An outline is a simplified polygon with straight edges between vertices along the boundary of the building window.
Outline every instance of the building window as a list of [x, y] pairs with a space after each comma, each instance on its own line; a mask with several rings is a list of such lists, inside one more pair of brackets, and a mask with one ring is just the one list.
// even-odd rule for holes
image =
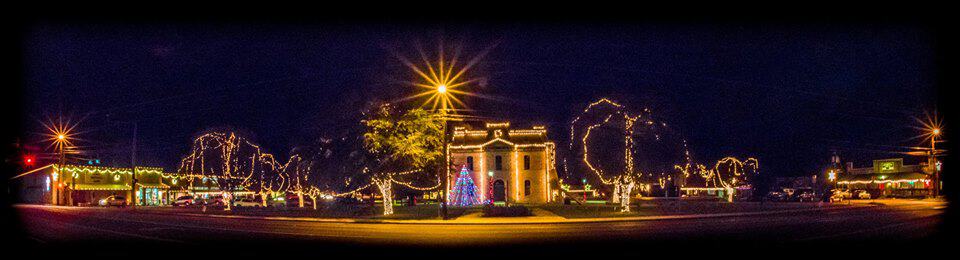
[[471, 171], [474, 171], [473, 157], [472, 156], [468, 156], [466, 159], [467, 164], [467, 168]]
[[524, 183], [524, 194], [525, 196], [529, 196], [531, 192], [531, 183], [529, 180], [525, 180]]
[[496, 156], [495, 159], [495, 169], [499, 171], [500, 170], [502, 170], [502, 157], [500, 156]]
[[529, 170], [530, 168], [530, 157], [527, 155], [526, 154], [523, 158], [524, 170]]

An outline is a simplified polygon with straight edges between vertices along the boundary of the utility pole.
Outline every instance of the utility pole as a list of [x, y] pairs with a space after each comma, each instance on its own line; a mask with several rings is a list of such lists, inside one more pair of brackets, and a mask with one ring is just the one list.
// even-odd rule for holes
[[936, 148], [936, 137], [939, 136], [941, 130], [938, 128], [932, 129], [931, 140], [931, 145], [930, 158], [928, 161], [928, 167], [932, 167], [930, 168], [933, 169], [933, 197], [935, 198], [939, 197], [940, 193], [940, 174], [939, 167], [937, 167]]
[[137, 202], [137, 188], [136, 161], [137, 127], [137, 123], [133, 121], [133, 136], [132, 143], [131, 166], [131, 195], [130, 201], [131, 205], [135, 210]]
[[62, 145], [59, 150], [59, 155], [60, 155], [58, 160], [59, 164], [57, 171], [59, 178], [57, 187], [58, 191], [57, 198], [57, 205], [65, 204], [63, 200], [66, 200], [64, 193], [63, 185], [59, 185], [61, 184], [65, 178], [63, 170], [65, 163], [65, 153], [64, 148]]
[[445, 110], [441, 110], [440, 114], [443, 121], [442, 134], [442, 142], [443, 160], [441, 172], [444, 174], [443, 183], [442, 187], [443, 187], [441, 196], [442, 198], [440, 208], [440, 214], [443, 220], [448, 219], [448, 210], [447, 206], [448, 194], [449, 175], [448, 168], [449, 170], [448, 151], [448, 147], [447, 132], [449, 121], [447, 118]]

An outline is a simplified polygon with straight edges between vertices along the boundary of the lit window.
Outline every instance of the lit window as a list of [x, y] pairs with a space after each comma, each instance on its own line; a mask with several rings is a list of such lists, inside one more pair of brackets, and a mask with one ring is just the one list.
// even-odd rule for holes
[[525, 180], [524, 183], [524, 194], [525, 196], [529, 196], [531, 192], [531, 183], [529, 180]]
[[466, 159], [467, 163], [467, 167], [470, 171], [474, 171], [473, 158], [472, 156], [468, 156]]

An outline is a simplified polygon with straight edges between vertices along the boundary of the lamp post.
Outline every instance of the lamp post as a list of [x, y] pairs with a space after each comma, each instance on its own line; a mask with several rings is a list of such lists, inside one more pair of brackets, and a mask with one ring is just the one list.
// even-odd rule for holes
[[[51, 175], [52, 184], [51, 182], [51, 202], [56, 205], [66, 204], [65, 200], [67, 199], [64, 194], [64, 187], [63, 183], [65, 178], [63, 170], [65, 163], [65, 154], [68, 152], [65, 150], [72, 146], [72, 136], [71, 131], [75, 128], [76, 124], [64, 123], [61, 118], [57, 123], [51, 122], [48, 124], [43, 124], [49, 132], [47, 140], [56, 148], [58, 155], [55, 171]], [[76, 179], [74, 177], [72, 180], [75, 186]]]
[[136, 209], [137, 203], [137, 182], [136, 157], [137, 123], [132, 121], [133, 125], [133, 137], [132, 142], [131, 165], [131, 190], [132, 190], [130, 198], [130, 203], [133, 209]]
[[454, 55], [453, 59], [449, 61], [444, 60], [444, 52], [441, 44], [439, 56], [435, 64], [425, 60], [424, 69], [406, 59], [401, 57], [401, 61], [423, 80], [422, 84], [413, 81], [412, 85], [425, 91], [403, 99], [408, 99], [429, 96], [421, 107], [431, 104], [431, 110], [438, 112], [443, 124], [442, 129], [442, 147], [444, 159], [441, 170], [444, 175], [441, 193], [440, 214], [443, 219], [447, 219], [447, 206], [449, 183], [449, 173], [448, 148], [449, 144], [448, 135], [450, 116], [448, 112], [456, 113], [455, 103], [461, 106], [466, 106], [463, 102], [453, 94], [473, 95], [460, 89], [478, 79], [464, 79], [465, 73], [476, 63], [479, 57], [473, 59], [462, 67], [456, 69], [458, 55]]
[[940, 193], [940, 167], [939, 163], [936, 158], [936, 139], [941, 133], [941, 129], [938, 127], [934, 127], [931, 131], [931, 145], [930, 158], [929, 162], [931, 167], [935, 167], [933, 175], [934, 179], [934, 184], [933, 197], [939, 197]]
[[[442, 134], [442, 148], [444, 159], [442, 165], [442, 172], [444, 175], [442, 189], [442, 199], [440, 207], [440, 214], [443, 220], [448, 219], [448, 207], [447, 209], [449, 182], [449, 172], [448, 141], [447, 136], [448, 122], [445, 110], [440, 109], [440, 114], [442, 121], [443, 119]], [[446, 93], [446, 86], [440, 85], [437, 90], [437, 92], [442, 94]]]
[[[65, 162], [65, 156], [64, 145], [61, 143], [67, 142], [65, 134], [57, 134], [57, 140], [62, 144], [58, 146], [58, 163], [57, 172], [59, 176], [57, 197], [57, 205], [60, 205], [62, 203], [61, 198], [64, 192], [63, 187], [59, 183], [65, 179], [64, 172], [62, 172]], [[77, 182], [74, 179], [73, 183]]]

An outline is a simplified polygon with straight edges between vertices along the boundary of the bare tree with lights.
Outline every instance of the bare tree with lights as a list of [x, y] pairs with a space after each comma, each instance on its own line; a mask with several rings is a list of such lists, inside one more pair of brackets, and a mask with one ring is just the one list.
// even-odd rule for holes
[[250, 190], [260, 193], [264, 204], [269, 193], [285, 191], [289, 185], [287, 170], [289, 163], [281, 165], [270, 154], [262, 152], [261, 148], [247, 139], [232, 131], [210, 131], [195, 138], [189, 154], [182, 159], [178, 173], [190, 176], [192, 178], [207, 178], [215, 182], [224, 195], [223, 203], [227, 210], [232, 210], [234, 192], [238, 190]]

